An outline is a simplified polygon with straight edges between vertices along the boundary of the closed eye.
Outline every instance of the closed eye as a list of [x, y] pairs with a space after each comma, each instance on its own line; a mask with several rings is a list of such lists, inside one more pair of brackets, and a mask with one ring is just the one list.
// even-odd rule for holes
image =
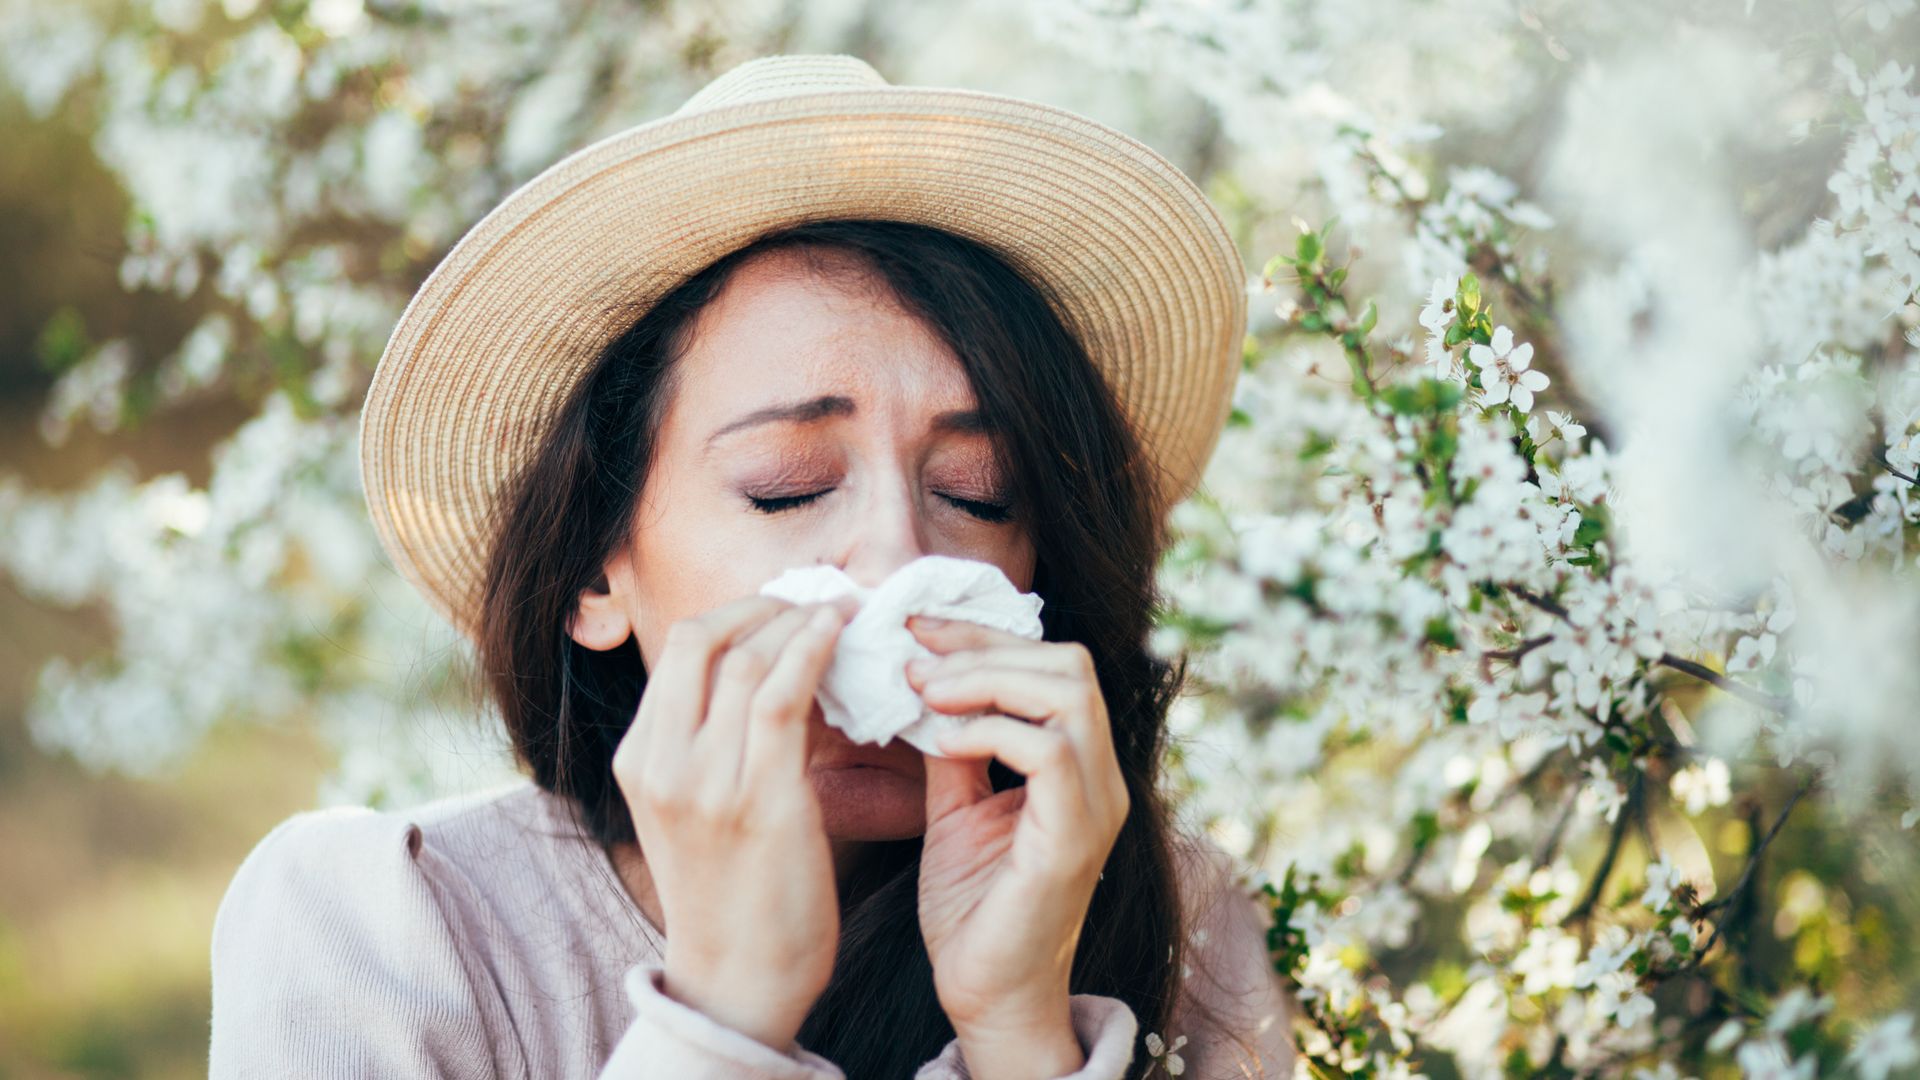
[[[953, 505], [984, 521], [995, 523], [1005, 522], [1011, 518], [1011, 507], [1007, 505], [966, 499], [947, 495], [941, 495]], [[768, 497], [746, 496], [755, 511], [770, 515], [810, 503], [828, 492], [824, 490], [800, 495]]]

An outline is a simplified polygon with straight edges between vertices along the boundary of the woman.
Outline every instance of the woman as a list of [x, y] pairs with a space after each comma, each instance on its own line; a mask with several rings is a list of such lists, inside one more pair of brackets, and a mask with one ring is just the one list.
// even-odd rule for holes
[[[403, 813], [339, 810], [299, 813], [266, 837], [238, 871], [215, 923], [212, 1065], [214, 1074], [1121, 1078], [1155, 1068], [1145, 1038], [1178, 1039], [1187, 1076], [1289, 1074], [1283, 993], [1266, 961], [1263, 918], [1217, 847], [1173, 833], [1157, 784], [1167, 708], [1181, 678], [1145, 650], [1165, 509], [1189, 488], [1222, 423], [1245, 309], [1238, 258], [1203, 197], [1152, 151], [1069, 113], [968, 91], [889, 86], [851, 57], [773, 57], [734, 68], [675, 114], [575, 153], [514, 194], [457, 244], [407, 308], [368, 394], [362, 443], [372, 515], [395, 564], [470, 637], [528, 782]], [[926, 756], [903, 741], [861, 746], [826, 724], [813, 694], [851, 605], [794, 605], [756, 593], [784, 568], [830, 562], [868, 586], [925, 553], [987, 561], [1044, 601], [1040, 642], [965, 623], [908, 625], [936, 657], [906, 673], [929, 706], [952, 713], [987, 710]]]

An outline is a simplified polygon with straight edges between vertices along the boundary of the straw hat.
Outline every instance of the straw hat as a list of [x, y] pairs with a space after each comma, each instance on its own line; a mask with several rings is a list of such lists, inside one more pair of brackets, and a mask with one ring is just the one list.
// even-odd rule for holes
[[1140, 142], [1075, 113], [1015, 98], [962, 89], [892, 85], [856, 57], [795, 55], [749, 60], [715, 79], [671, 115], [611, 135], [563, 158], [511, 194], [461, 237], [413, 296], [384, 350], [364, 405], [360, 433], [364, 488], [379, 538], [398, 570], [463, 632], [473, 632], [496, 497], [537, 449], [549, 417], [600, 351], [657, 299], [719, 257], [779, 228], [810, 220], [858, 217], [927, 224], [984, 244], [1049, 291], [1103, 373], [1157, 468], [1161, 513], [1191, 491], [1227, 417], [1246, 320], [1245, 272], [1233, 242], [1202, 192], [1173, 165]]

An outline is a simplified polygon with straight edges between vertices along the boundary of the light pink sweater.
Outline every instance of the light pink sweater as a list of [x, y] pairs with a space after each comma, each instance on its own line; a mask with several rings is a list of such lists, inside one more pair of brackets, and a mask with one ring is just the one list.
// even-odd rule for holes
[[[522, 1077], [618, 1080], [841, 1080], [839, 1066], [803, 1048], [786, 1055], [662, 993], [662, 936], [623, 889], [605, 852], [575, 825], [562, 800], [525, 781], [396, 813], [341, 807], [296, 814], [270, 831], [241, 864], [219, 908], [213, 929], [210, 1075], [225, 1077]], [[1265, 917], [1255, 900], [1233, 888], [1225, 853], [1202, 839], [1181, 879], [1189, 904], [1199, 904], [1178, 1016], [1189, 999], [1205, 1001], [1226, 1017], [1228, 1033], [1175, 1022], [1166, 1039], [1186, 1034], [1184, 1079], [1291, 1075], [1285, 991], [1265, 959]], [[1070, 1080], [1116, 1080], [1130, 1064], [1137, 1029], [1134, 1014], [1116, 998], [1075, 993], [1069, 1011], [1088, 1061]], [[916, 1071], [913, 1080], [952, 1080], [969, 1076], [956, 1040]]]

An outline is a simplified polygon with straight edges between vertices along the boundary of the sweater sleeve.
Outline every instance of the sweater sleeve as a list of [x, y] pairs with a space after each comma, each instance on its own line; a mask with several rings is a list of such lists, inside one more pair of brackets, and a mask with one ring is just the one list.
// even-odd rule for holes
[[210, 1077], [405, 1075], [483, 1077], [524, 1073], [509, 1039], [500, 1058], [492, 1033], [510, 1022], [492, 985], [473, 981], [452, 929], [414, 859], [420, 848], [417, 826], [365, 808], [333, 808], [296, 814], [271, 830], [242, 861], [217, 910], [211, 944], [212, 1003], [209, 1072]]
[[616, 1045], [601, 1073], [602, 1080], [647, 1080], [670, 1077], [704, 1080], [739, 1077], [745, 1080], [844, 1080], [844, 1071], [825, 1058], [797, 1046], [786, 1054], [669, 996], [664, 990], [664, 968], [660, 962], [647, 962], [629, 968], [624, 979], [625, 990], [634, 1010], [634, 1020]]
[[[1120, 1080], [1131, 1063], [1137, 1025], [1136, 1017], [1124, 1001], [1109, 996], [1079, 993], [1069, 995], [1070, 1019], [1086, 1060], [1081, 1068], [1055, 1080]], [[939, 1055], [916, 1070], [913, 1080], [971, 1080], [957, 1039], [951, 1040]]]

